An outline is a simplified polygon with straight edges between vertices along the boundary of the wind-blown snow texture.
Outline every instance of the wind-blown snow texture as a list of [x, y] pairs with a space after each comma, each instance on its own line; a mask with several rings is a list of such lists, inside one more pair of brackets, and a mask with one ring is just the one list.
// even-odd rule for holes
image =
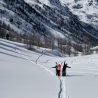
[[[42, 48], [35, 51], [30, 51], [25, 49], [23, 44], [18, 43], [9, 41], [2, 39], [0, 39], [0, 98], [35, 98], [33, 97], [40, 98], [98, 98], [98, 54], [88, 55], [88, 56], [68, 57], [64, 58], [60, 57], [57, 51], [50, 51], [52, 50]], [[71, 65], [71, 69], [67, 69], [67, 76], [65, 77], [61, 77], [63, 76], [57, 77], [55, 74], [55, 69], [51, 68], [51, 67], [55, 66], [55, 62], [63, 62], [65, 59], [70, 67]]]

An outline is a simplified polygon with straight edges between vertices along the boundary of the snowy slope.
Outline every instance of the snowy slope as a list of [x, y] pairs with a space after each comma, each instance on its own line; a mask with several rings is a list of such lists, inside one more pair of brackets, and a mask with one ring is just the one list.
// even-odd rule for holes
[[[23, 48], [23, 45], [0, 39], [0, 98], [30, 98], [34, 97], [39, 98], [52, 98], [55, 93], [55, 96], [59, 96], [57, 95], [59, 91], [57, 92], [56, 93], [56, 89], [59, 90], [59, 82], [58, 78], [44, 70], [39, 66], [35, 63], [35, 62], [40, 55], [40, 53], [32, 52], [30, 52]], [[26, 56], [33, 59], [29, 60], [25, 57], [25, 56]], [[22, 52], [22, 54], [18, 53], [21, 52]]]
[[98, 96], [97, 92], [98, 90], [98, 86], [97, 88], [98, 84], [98, 62], [97, 60], [98, 56], [97, 54], [93, 54], [95, 55], [89, 56], [79, 57], [75, 59], [70, 59], [72, 60], [71, 63], [69, 59], [68, 62], [70, 62], [70, 65], [73, 66], [72, 69], [67, 73], [71, 74], [68, 76], [71, 78], [67, 78], [67, 80], [70, 90], [70, 94], [72, 97], [73, 98], [97, 98]]
[[[98, 54], [89, 55], [87, 56], [71, 57], [69, 58], [70, 57], [63, 58], [59, 57], [59, 55], [57, 51], [52, 52], [51, 50], [42, 48], [38, 50], [34, 51], [30, 51], [26, 50], [23, 44], [13, 42], [2, 39], [0, 39], [0, 98], [26, 98], [30, 98], [34, 97], [39, 98], [98, 98], [98, 92], [97, 94], [98, 88]], [[66, 61], [71, 68], [72, 69], [67, 69], [67, 76], [65, 77], [59, 77], [55, 76], [55, 69], [50, 68], [54, 66], [55, 66], [55, 62], [56, 62], [60, 63], [64, 61], [65, 59]]]

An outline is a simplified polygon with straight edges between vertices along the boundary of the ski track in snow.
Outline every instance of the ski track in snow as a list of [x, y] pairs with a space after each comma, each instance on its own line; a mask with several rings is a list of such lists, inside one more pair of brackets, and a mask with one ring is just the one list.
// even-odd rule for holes
[[98, 78], [98, 74], [96, 74], [95, 77]]
[[61, 98], [62, 88], [62, 82], [60, 78], [60, 90], [58, 94], [58, 98]]
[[[54, 58], [50, 59], [43, 63], [45, 63], [45, 64], [49, 62], [50, 60], [54, 60], [52, 59]], [[55, 57], [54, 59], [56, 59]]]
[[42, 54], [40, 55], [36, 61], [36, 65], [39, 59], [43, 54], [43, 50], [42, 49]]
[[77, 58], [71, 61], [72, 64], [73, 62], [82, 58], [84, 57], [80, 57], [78, 58]]
[[78, 60], [81, 61], [81, 59], [86, 59], [90, 58], [90, 56], [86, 57], [83, 56], [79, 57], [71, 61], [71, 63], [72, 63]]
[[[63, 77], [59, 77], [60, 83], [60, 89], [58, 93], [58, 98], [70, 98], [69, 95], [68, 91], [68, 87], [65, 82], [65, 78]], [[28, 60], [32, 63], [36, 64], [40, 66], [45, 70], [51, 74], [51, 75], [55, 76], [55, 74], [48, 69], [42, 65], [38, 64], [38, 61], [40, 57], [44, 55], [44, 51], [43, 53], [44, 50], [42, 50], [42, 54], [37, 58], [36, 62], [32, 61], [22, 54], [18, 49], [18, 47], [17, 49], [15, 45], [15, 49], [17, 53], [18, 53], [27, 60]], [[56, 90], [56, 92], [57, 92], [57, 91]]]
[[70, 98], [69, 92], [68, 88], [67, 81], [64, 80], [67, 78], [61, 77], [60, 78], [60, 90], [58, 94], [58, 98]]

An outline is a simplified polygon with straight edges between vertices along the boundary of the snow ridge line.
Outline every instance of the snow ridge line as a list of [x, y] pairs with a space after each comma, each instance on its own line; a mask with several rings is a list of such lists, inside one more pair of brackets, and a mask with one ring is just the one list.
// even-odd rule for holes
[[54, 76], [56, 75], [45, 67], [39, 64], [36, 64], [42, 67], [44, 69], [50, 73]]
[[22, 55], [25, 59], [30, 60], [25, 56], [20, 52], [20, 51], [15, 48], [16, 52], [17, 52]]

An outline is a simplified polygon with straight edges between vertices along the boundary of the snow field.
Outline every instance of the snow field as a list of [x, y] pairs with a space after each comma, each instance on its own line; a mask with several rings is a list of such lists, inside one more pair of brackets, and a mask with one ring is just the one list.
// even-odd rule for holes
[[[23, 45], [15, 43], [8, 41], [7, 41], [0, 39], [0, 98], [18, 98], [28, 98], [34, 97], [41, 98], [45, 97], [49, 98], [54, 95], [55, 89], [57, 84], [59, 84], [58, 78], [50, 77], [53, 75], [49, 74], [46, 70], [46, 72], [40, 67], [33, 63], [32, 64], [29, 60], [31, 59], [26, 59], [31, 56], [27, 55], [29, 52], [25, 50], [23, 50], [21, 46], [21, 48], [18, 47]], [[17, 49], [21, 49], [17, 51]], [[57, 89], [59, 89], [58, 86]], [[1, 48], [2, 45], [2, 50]], [[23, 53], [20, 52], [22, 51]], [[17, 46], [18, 45], [20, 46]], [[26, 54], [23, 54], [24, 53]], [[39, 55], [38, 56], [39, 58]], [[27, 56], [29, 57], [26, 57]]]
[[[36, 97], [37, 98], [84, 98], [97, 98], [98, 96], [97, 92], [98, 90], [98, 62], [97, 57], [98, 59], [98, 54], [89, 55], [87, 56], [70, 57], [62, 58], [64, 57], [59, 57], [59, 53], [58, 52], [54, 50], [54, 52], [48, 49], [46, 49], [42, 48], [35, 51], [30, 51], [26, 50], [23, 44], [18, 43], [9, 41], [2, 39], [0, 39], [0, 98], [26, 98]], [[68, 67], [67, 72], [67, 76], [65, 77], [61, 77], [63, 76], [57, 77], [55, 74], [55, 69], [51, 68], [51, 67], [55, 66], [55, 62], [56, 62], [60, 63], [66, 61], [71, 68], [69, 69]]]

